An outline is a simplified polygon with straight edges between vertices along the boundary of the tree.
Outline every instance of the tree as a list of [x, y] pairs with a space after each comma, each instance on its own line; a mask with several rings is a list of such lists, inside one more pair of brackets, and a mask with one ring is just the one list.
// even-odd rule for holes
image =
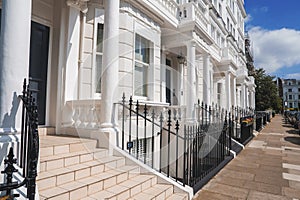
[[279, 96], [278, 89], [276, 85], [273, 81], [275, 77], [266, 74], [265, 70], [261, 68], [255, 70], [254, 78], [255, 78], [256, 89], [256, 93], [255, 97], [256, 101], [256, 110], [263, 111], [269, 109], [276, 110], [274, 111], [279, 112], [282, 108], [282, 104], [281, 99]]

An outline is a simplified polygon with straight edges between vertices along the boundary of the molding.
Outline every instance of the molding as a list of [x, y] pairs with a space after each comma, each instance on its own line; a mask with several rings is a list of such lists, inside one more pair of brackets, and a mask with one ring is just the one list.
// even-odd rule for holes
[[66, 3], [67, 5], [76, 9], [82, 12], [83, 13], [87, 13], [88, 9], [88, 7], [87, 2], [90, 0], [67, 0]]

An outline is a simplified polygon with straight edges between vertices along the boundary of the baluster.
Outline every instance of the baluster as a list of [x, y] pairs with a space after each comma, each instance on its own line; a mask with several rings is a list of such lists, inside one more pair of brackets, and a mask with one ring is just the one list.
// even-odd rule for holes
[[168, 153], [167, 158], [168, 156], [167, 165], [168, 165], [167, 168], [167, 175], [169, 178], [170, 164], [170, 142], [171, 126], [172, 124], [170, 123], [172, 122], [171, 119], [171, 110], [168, 110], [168, 124], [167, 122], [168, 130]]
[[139, 154], [138, 156], [139, 152], [139, 137], [138, 130], [139, 126], [138, 128], [139, 124], [138, 126], [139, 122], [138, 124], [139, 120], [138, 122], [139, 116], [138, 118], [139, 112], [139, 103], [137, 99], [136, 106], [136, 158], [139, 159]]
[[147, 147], [147, 126], [146, 128], [147, 124], [147, 106], [145, 103], [144, 110], [144, 153], [143, 151], [144, 155], [144, 163], [146, 164]]
[[201, 108], [201, 113], [202, 117], [201, 122], [202, 128], [203, 130], [204, 122], [204, 104], [202, 101]]
[[93, 122], [94, 124], [94, 109], [92, 105], [89, 105], [89, 108], [87, 110], [87, 121], [86, 128], [92, 129], [94, 127]]
[[131, 154], [132, 145], [131, 132], [131, 125], [132, 121], [131, 123], [132, 117], [132, 105], [133, 103], [132, 96], [130, 96], [129, 103], [129, 143], [126, 145], [130, 144], [130, 146], [127, 146], [128, 150], [129, 150], [129, 154]]
[[162, 140], [163, 126], [163, 114], [161, 111], [160, 118], [160, 164], [159, 171], [161, 174], [162, 166]]
[[153, 108], [152, 115], [152, 145], [151, 143], [152, 147], [152, 164], [151, 165], [153, 169], [154, 167], [154, 130], [155, 116], [155, 112]]
[[125, 135], [125, 131], [124, 129], [125, 123], [125, 93], [123, 93], [122, 100], [122, 150], [124, 150], [124, 143], [125, 137], [124, 139]]
[[186, 184], [186, 141], [187, 143], [186, 138], [187, 138], [186, 136], [187, 128], [185, 124], [184, 127], [184, 143], [183, 147], [184, 145], [183, 150], [183, 186], [187, 185]]
[[176, 183], [178, 179], [178, 158], [179, 160], [178, 153], [178, 144], [179, 134], [178, 136], [179, 132], [179, 121], [177, 120], [175, 125], [176, 135]]

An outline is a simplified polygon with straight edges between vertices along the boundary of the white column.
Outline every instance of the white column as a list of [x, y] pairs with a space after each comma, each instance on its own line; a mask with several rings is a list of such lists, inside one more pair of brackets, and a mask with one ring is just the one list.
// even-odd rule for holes
[[184, 81], [185, 83], [184, 78], [184, 63], [182, 60], [179, 64], [180, 72], [180, 93], [179, 91], [180, 95], [179, 93], [180, 97], [180, 104], [178, 105], [185, 105], [184, 96], [185, 96], [184, 93]]
[[244, 108], [246, 107], [246, 88], [245, 84], [242, 84], [241, 88], [242, 88], [241, 92], [242, 96], [241, 94], [241, 100], [242, 104], [241, 107]]
[[186, 95], [186, 107], [187, 105], [186, 116], [188, 121], [193, 121], [195, 118], [194, 112], [195, 108], [195, 103], [197, 102], [196, 93], [196, 72], [195, 68], [196, 54], [196, 45], [194, 42], [190, 42], [187, 46], [187, 83], [185, 97]]
[[210, 61], [210, 56], [206, 54], [204, 54], [203, 57], [203, 102], [209, 105], [210, 105], [211, 101], [211, 88], [210, 71], [209, 63]]
[[233, 92], [232, 90], [233, 94], [233, 106], [236, 107], [237, 105], [237, 100], [236, 85], [236, 77], [233, 77], [233, 85], [232, 83], [233, 87], [232, 88]]
[[230, 110], [231, 106], [231, 77], [230, 72], [226, 72], [225, 79], [226, 94], [227, 92], [226, 97], [226, 109], [229, 110]]
[[114, 102], [118, 102], [116, 98], [118, 94], [118, 80], [119, 58], [119, 10], [120, 0], [105, 0], [104, 28], [103, 49], [103, 68], [101, 90], [101, 114], [100, 118], [101, 128], [104, 132], [106, 128], [107, 129], [113, 129], [112, 113], [113, 115], [113, 106]]
[[30, 46], [31, 22], [31, 0], [2, 0], [2, 20], [1, 27], [0, 50], [0, 116], [0, 132], [8, 132], [15, 131], [20, 125], [20, 118], [17, 114], [19, 104], [19, 100], [17, 97], [22, 91], [23, 79], [28, 78]]

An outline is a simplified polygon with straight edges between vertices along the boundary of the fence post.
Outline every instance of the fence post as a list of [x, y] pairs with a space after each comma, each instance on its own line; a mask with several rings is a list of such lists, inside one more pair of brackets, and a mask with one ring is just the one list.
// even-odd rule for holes
[[124, 129], [125, 123], [125, 93], [123, 93], [122, 100], [122, 150], [124, 150], [124, 143], [125, 137], [124, 139], [125, 135]]
[[137, 99], [136, 106], [136, 157], [138, 160], [139, 156], [139, 139], [138, 128], [139, 120], [138, 122], [139, 116], [138, 118], [139, 112], [139, 103]]
[[179, 134], [178, 130], [179, 132], [179, 123], [177, 119], [175, 127], [176, 133], [176, 183], [178, 179], [178, 158], [179, 160], [178, 155], [178, 141], [179, 137], [178, 132]]
[[146, 129], [147, 123], [147, 106], [145, 103], [144, 110], [144, 153], [143, 151], [144, 155], [144, 162], [146, 165], [146, 159], [147, 149], [146, 151], [147, 147], [147, 137], [146, 139], [147, 135], [147, 127]]
[[167, 169], [167, 175], [169, 178], [170, 173], [169, 175], [170, 169], [170, 142], [171, 126], [172, 125], [171, 122], [172, 122], [171, 119], [171, 110], [168, 110], [168, 124], [167, 122], [168, 130], [168, 151], [167, 160], [168, 158], [167, 162], [167, 166], [168, 164]]
[[[132, 117], [132, 107], [133, 103], [132, 96], [130, 96], [129, 103], [129, 143], [133, 142], [132, 141], [131, 134], [131, 125], [132, 121], [131, 123]], [[127, 145], [127, 148], [129, 148], [129, 154], [131, 154], [131, 148], [132, 150], [131, 146], [130, 149]]]

